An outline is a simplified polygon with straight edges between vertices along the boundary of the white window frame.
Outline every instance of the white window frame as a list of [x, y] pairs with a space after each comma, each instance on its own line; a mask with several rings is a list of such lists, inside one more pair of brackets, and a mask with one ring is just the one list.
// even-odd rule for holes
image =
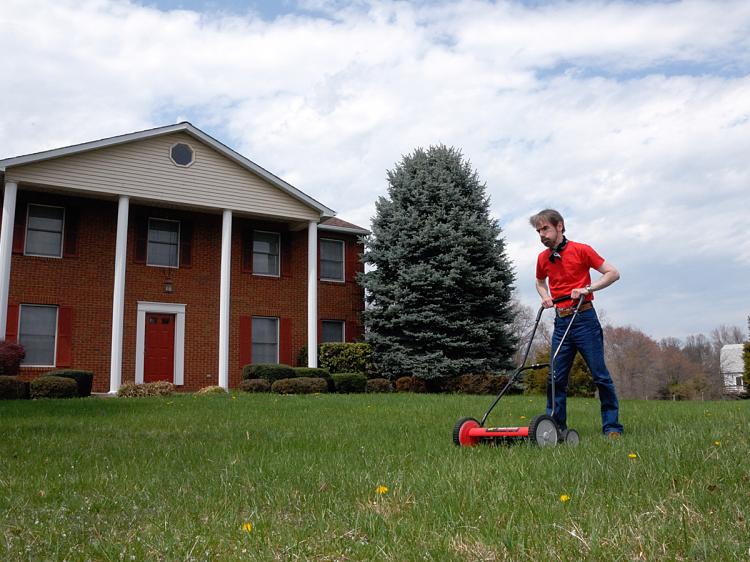
[[744, 384], [743, 374], [735, 377], [735, 386], [742, 387]]
[[342, 274], [340, 279], [323, 277], [322, 270], [322, 261], [323, 263], [322, 248], [320, 254], [319, 265], [321, 273], [320, 281], [323, 281], [341, 283], [345, 283], [346, 277], [346, 242], [342, 240], [336, 239], [325, 238], [320, 239], [321, 244], [324, 241], [329, 242], [333, 242], [337, 243], [341, 245], [341, 254]]
[[184, 384], [184, 353], [185, 331], [185, 304], [166, 303], [139, 301], [137, 305], [136, 361], [135, 382], [139, 384], [143, 383], [144, 377], [146, 313], [152, 313], [171, 314], [175, 315], [175, 319], [173, 383], [178, 386]]
[[[251, 316], [251, 326], [254, 319], [275, 320], [276, 324], [276, 364], [280, 364], [280, 318], [271, 316]], [[252, 348], [254, 344], [255, 330], [253, 329], [250, 343], [251, 349], [252, 363], [256, 363]]]
[[[62, 259], [63, 255], [63, 249], [65, 237], [65, 222], [66, 210], [64, 206], [49, 205], [33, 203], [27, 203], [24, 243], [24, 255], [29, 256], [50, 258], [57, 259]], [[62, 209], [62, 224], [59, 253], [58, 255], [43, 254], [39, 254], [28, 252], [27, 248], [29, 237], [29, 229], [30, 209], [32, 206]]]
[[335, 323], [340, 325], [341, 331], [341, 336], [340, 334], [341, 339], [334, 342], [321, 342], [324, 343], [346, 343], [346, 322], [343, 320], [321, 320], [321, 337], [323, 333], [323, 324], [328, 323]]
[[[147, 221], [146, 244], [146, 265], [152, 267], [158, 267], [172, 269], [179, 269], [180, 265], [181, 241], [181, 220], [167, 219], [156, 217], [149, 216]], [[149, 259], [150, 229], [151, 231], [150, 224], [152, 220], [166, 222], [170, 222], [177, 223], [178, 227], [177, 232], [177, 246], [176, 265], [173, 266], [169, 265], [155, 264], [149, 263]]]
[[55, 319], [55, 329], [53, 359], [52, 364], [26, 364], [22, 362], [20, 366], [25, 367], [33, 368], [38, 367], [55, 367], [57, 358], [57, 349], [59, 340], [58, 336], [59, 322], [59, 306], [55, 305], [33, 304], [22, 304], [19, 306], [18, 329], [18, 341], [20, 345], [22, 332], [21, 331], [23, 315], [23, 309], [28, 307], [29, 308], [33, 307], [38, 308], [53, 308], [56, 310]]
[[[169, 149], [169, 159], [176, 167], [181, 168], [189, 168], [195, 163], [196, 159], [196, 152], [194, 147], [188, 142], [179, 141], [172, 144]], [[175, 161], [172, 155], [172, 152], [175, 146], [180, 145], [180, 144], [188, 146], [192, 152], [192, 158], [189, 164], [180, 164]]]
[[253, 237], [252, 241], [253, 247], [251, 248], [254, 262], [254, 253], [255, 255], [254, 247], [255, 237], [255, 233], [269, 234], [277, 236], [278, 242], [277, 246], [278, 250], [278, 270], [276, 274], [260, 273], [255, 273], [254, 263], [253, 264], [253, 275], [264, 277], [268, 277], [279, 278], [281, 275], [281, 262], [282, 258], [281, 243], [281, 233], [277, 232], [260, 230], [253, 230]]

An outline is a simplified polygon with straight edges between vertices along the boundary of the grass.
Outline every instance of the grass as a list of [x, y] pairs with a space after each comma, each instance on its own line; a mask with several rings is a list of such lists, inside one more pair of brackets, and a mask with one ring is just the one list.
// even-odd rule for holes
[[[623, 402], [621, 416], [627, 435], [617, 443], [600, 436], [597, 401], [577, 398], [569, 402], [570, 420], [581, 435], [581, 446], [539, 449], [528, 444], [460, 449], [451, 444], [451, 430], [458, 417], [482, 414], [492, 397], [429, 395], [330, 395], [292, 396], [242, 394], [231, 396], [20, 401], [0, 402], [0, 560], [458, 560], [747, 560], [750, 543], [750, 465], [749, 460], [750, 402]], [[504, 397], [492, 418], [493, 425], [523, 425], [543, 408], [542, 397]]]

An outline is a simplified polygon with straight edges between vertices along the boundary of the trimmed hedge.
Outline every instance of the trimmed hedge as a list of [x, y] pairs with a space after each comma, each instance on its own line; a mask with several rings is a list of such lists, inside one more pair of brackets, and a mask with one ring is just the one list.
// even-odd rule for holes
[[297, 377], [311, 377], [324, 379], [327, 383], [329, 392], [335, 392], [335, 386], [331, 374], [327, 369], [321, 368], [295, 367], [294, 370]]
[[458, 382], [458, 392], [465, 394], [498, 394], [502, 388], [508, 383], [508, 377], [503, 375], [481, 374], [467, 374], [459, 377]]
[[299, 377], [295, 378], [281, 379], [274, 382], [271, 386], [271, 391], [281, 394], [301, 394], [322, 393], [327, 392], [328, 385], [325, 379], [313, 377]]
[[21, 361], [25, 358], [25, 351], [23, 347], [14, 343], [3, 341], [0, 344], [0, 376], [11, 376], [16, 375], [19, 373]]
[[332, 373], [367, 373], [370, 369], [372, 362], [372, 347], [366, 343], [326, 343], [319, 346], [319, 366], [327, 369]]
[[389, 380], [384, 378], [376, 378], [372, 379], [368, 379], [366, 382], [366, 392], [371, 393], [387, 393], [392, 391], [392, 386]]
[[243, 367], [242, 376], [243, 380], [259, 378], [267, 380], [272, 383], [275, 381], [288, 378], [295, 378], [296, 374], [293, 368], [284, 364], [250, 364]]
[[75, 380], [70, 378], [51, 376], [40, 376], [30, 382], [30, 396], [32, 399], [47, 398], [70, 398], [77, 397], [78, 393], [78, 386]]
[[13, 376], [0, 376], [0, 400], [9, 399], [30, 399], [30, 383]]
[[240, 390], [253, 393], [260, 392], [271, 392], [271, 383], [264, 379], [246, 379], [241, 382], [239, 386]]
[[395, 385], [396, 392], [404, 392], [423, 393], [427, 392], [427, 385], [424, 380], [413, 376], [405, 376], [397, 379]]
[[360, 373], [335, 373], [331, 375], [334, 382], [336, 392], [341, 393], [362, 393], [366, 391], [367, 381], [366, 376]]
[[172, 394], [175, 392], [175, 388], [173, 384], [166, 381], [158, 381], [142, 384], [137, 384], [131, 383], [122, 385], [116, 394], [120, 397], [137, 397], [160, 396], [167, 396]]
[[93, 380], [93, 372], [73, 369], [62, 369], [58, 370], [53, 370], [45, 373], [41, 376], [54, 376], [73, 379], [77, 384], [77, 389], [78, 397], [87, 397], [91, 395]]

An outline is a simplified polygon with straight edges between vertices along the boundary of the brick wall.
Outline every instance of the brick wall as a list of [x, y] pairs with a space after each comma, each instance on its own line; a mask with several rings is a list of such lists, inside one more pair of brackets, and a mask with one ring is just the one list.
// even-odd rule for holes
[[[194, 390], [210, 384], [217, 384], [221, 235], [221, 216], [131, 205], [128, 235], [124, 320], [122, 382], [135, 380], [137, 301], [186, 304], [184, 390]], [[70, 197], [19, 189], [17, 206], [25, 208], [28, 202], [76, 208], [79, 219], [76, 256], [59, 259], [13, 254], [9, 304], [46, 304], [71, 307], [73, 311], [72, 350], [73, 367], [94, 371], [94, 392], [105, 392], [109, 390], [112, 304], [117, 210], [117, 202]], [[307, 342], [307, 230], [288, 232], [284, 223], [259, 223], [235, 217], [233, 221], [229, 367], [229, 387], [237, 387], [241, 378], [239, 325], [241, 316], [268, 316], [289, 319], [291, 328], [291, 356], [295, 359]], [[191, 266], [174, 269], [149, 266], [136, 260], [136, 225], [138, 216], [188, 221], [192, 226]], [[290, 265], [279, 278], [262, 277], [243, 271], [243, 232], [253, 228], [282, 232], [290, 242], [282, 259], [288, 256]], [[319, 320], [345, 320], [348, 341], [362, 336], [360, 314], [364, 306], [362, 289], [350, 279], [343, 283], [319, 282]], [[345, 240], [347, 246], [355, 243], [356, 237], [326, 233], [325, 237]], [[28, 378], [49, 369], [22, 368], [22, 374]], [[169, 277], [174, 292], [165, 294], [164, 285]]]

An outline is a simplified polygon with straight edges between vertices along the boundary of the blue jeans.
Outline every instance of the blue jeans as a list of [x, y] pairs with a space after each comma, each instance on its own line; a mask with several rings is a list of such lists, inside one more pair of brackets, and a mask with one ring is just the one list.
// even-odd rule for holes
[[[568, 378], [576, 353], [580, 352], [591, 373], [593, 380], [597, 387], [601, 404], [602, 429], [604, 433], [623, 431], [623, 427], [618, 421], [619, 405], [614, 384], [604, 361], [603, 332], [595, 310], [592, 308], [578, 313], [554, 363], [555, 385], [555, 407], [554, 418], [561, 429], [566, 429], [566, 405]], [[551, 357], [555, 352], [573, 317], [572, 315], [564, 318], [556, 317], [553, 331]], [[547, 393], [547, 414], [552, 416], [551, 384], [548, 378]]]

